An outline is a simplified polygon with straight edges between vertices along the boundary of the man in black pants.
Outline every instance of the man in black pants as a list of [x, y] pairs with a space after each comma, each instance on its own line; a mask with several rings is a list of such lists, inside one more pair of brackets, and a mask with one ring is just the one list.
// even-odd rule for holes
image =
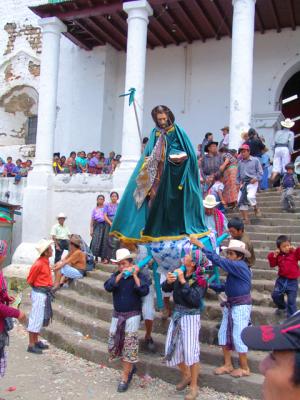
[[55, 243], [55, 263], [56, 263], [61, 260], [62, 254], [63, 254], [64, 250], [69, 250], [69, 242], [70, 236], [71, 234], [69, 229], [65, 224], [66, 217], [65, 214], [61, 213], [57, 216], [58, 223], [53, 226], [51, 230], [51, 234], [52, 238]]

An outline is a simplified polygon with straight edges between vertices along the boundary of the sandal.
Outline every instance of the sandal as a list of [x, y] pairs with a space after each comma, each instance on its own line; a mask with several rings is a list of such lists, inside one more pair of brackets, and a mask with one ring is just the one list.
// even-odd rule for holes
[[243, 368], [237, 368], [239, 369], [234, 369], [230, 374], [232, 377], [237, 378], [245, 377], [250, 376], [250, 372], [249, 368], [248, 370], [241, 369]]
[[217, 375], [231, 374], [232, 373], [234, 369], [233, 366], [224, 366], [226, 365], [219, 367], [214, 370], [214, 374]]

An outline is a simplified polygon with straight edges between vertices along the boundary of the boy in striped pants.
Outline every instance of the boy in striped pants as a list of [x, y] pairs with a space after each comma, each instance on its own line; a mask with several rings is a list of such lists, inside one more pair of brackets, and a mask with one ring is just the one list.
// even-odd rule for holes
[[[239, 240], [230, 240], [228, 247], [222, 247], [226, 252], [226, 258], [221, 257], [214, 252], [207, 249], [196, 238], [191, 238], [191, 243], [202, 249], [204, 253], [211, 262], [224, 270], [227, 274], [224, 290], [225, 288], [226, 299], [221, 304], [223, 311], [223, 317], [218, 336], [219, 344], [222, 348], [224, 357], [224, 364], [215, 370], [216, 375], [230, 374], [233, 377], [238, 378], [250, 375], [247, 356], [248, 349], [242, 340], [241, 333], [250, 323], [251, 310], [252, 306], [251, 289], [251, 283], [252, 273], [247, 261], [250, 256], [250, 252], [246, 248], [246, 244]], [[233, 367], [231, 355], [232, 350], [236, 350], [239, 355], [239, 361], [240, 367], [236, 369]]]
[[28, 284], [32, 287], [31, 298], [32, 302], [32, 306], [29, 318], [28, 330], [29, 336], [29, 345], [27, 351], [34, 354], [42, 354], [42, 350], [48, 349], [48, 345], [39, 340], [39, 335], [42, 327], [49, 323], [47, 316], [51, 317], [52, 312], [51, 305], [50, 294], [53, 284], [49, 260], [53, 253], [51, 245], [55, 242], [43, 239], [37, 244], [36, 248], [40, 256], [32, 266], [27, 279]]

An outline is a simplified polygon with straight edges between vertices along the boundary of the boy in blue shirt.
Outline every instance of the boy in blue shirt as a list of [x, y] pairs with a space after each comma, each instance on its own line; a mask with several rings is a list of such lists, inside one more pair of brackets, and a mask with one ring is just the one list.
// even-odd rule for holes
[[281, 199], [282, 207], [284, 212], [295, 212], [295, 202], [293, 196], [295, 187], [299, 186], [299, 184], [297, 176], [294, 171], [294, 167], [293, 163], [290, 163], [285, 166], [286, 172], [283, 176], [281, 183], [282, 194]]
[[[144, 274], [132, 263], [136, 255], [130, 252], [128, 249], [123, 248], [116, 251], [116, 259], [111, 261], [118, 264], [118, 271], [112, 274], [110, 278], [104, 283], [105, 290], [113, 294], [113, 304], [114, 308], [109, 337], [108, 349], [111, 360], [121, 356], [123, 369], [122, 374], [122, 378], [118, 386], [118, 392], [125, 392], [128, 388], [136, 369], [135, 365], [138, 361], [138, 349], [139, 345], [138, 332], [141, 320], [142, 304], [142, 297], [148, 295], [150, 283]], [[124, 279], [124, 274], [127, 270], [132, 273], [127, 279]]]
[[[200, 248], [210, 261], [224, 270], [227, 274], [224, 288], [227, 299], [221, 303], [223, 310], [223, 317], [218, 336], [219, 344], [222, 348], [224, 357], [224, 365], [215, 370], [216, 375], [230, 374], [233, 377], [237, 378], [250, 375], [250, 370], [248, 364], [247, 355], [248, 349], [241, 339], [241, 333], [243, 329], [249, 325], [252, 305], [251, 293], [251, 283], [252, 273], [245, 259], [250, 258], [250, 253], [246, 248], [245, 243], [239, 240], [230, 240], [228, 247], [222, 247], [226, 252], [226, 258], [221, 257], [214, 252], [205, 248], [204, 245], [195, 238], [191, 238], [191, 243]], [[240, 368], [234, 369], [232, 362], [231, 353], [234, 349], [238, 352]]]

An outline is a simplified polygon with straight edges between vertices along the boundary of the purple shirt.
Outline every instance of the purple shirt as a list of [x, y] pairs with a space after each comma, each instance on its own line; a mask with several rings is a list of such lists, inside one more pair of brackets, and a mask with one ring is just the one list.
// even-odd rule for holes
[[97, 157], [94, 157], [90, 159], [89, 163], [89, 167], [96, 167], [99, 163], [99, 161]]
[[96, 207], [92, 212], [92, 220], [97, 221], [95, 222], [100, 222], [100, 223], [105, 221], [104, 218], [104, 210], [105, 206], [103, 207]]
[[5, 166], [5, 170], [8, 171], [6, 172], [10, 174], [13, 173], [14, 167], [15, 169], [15, 164], [13, 163], [6, 163]]
[[113, 219], [116, 214], [118, 206], [118, 203], [114, 204], [113, 203], [109, 203], [105, 205], [104, 210], [103, 212], [107, 214], [107, 215], [110, 220], [114, 220]]

